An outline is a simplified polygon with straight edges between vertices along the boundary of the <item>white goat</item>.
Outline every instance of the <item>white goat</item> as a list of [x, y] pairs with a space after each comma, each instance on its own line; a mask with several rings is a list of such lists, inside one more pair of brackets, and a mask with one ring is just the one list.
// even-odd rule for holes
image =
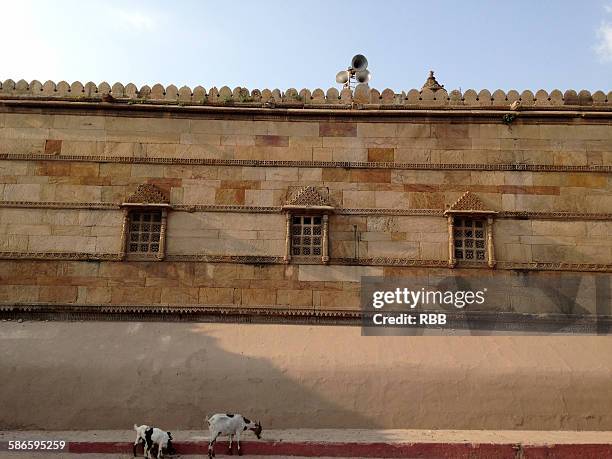
[[139, 443], [143, 443], [144, 447], [144, 456], [150, 459], [152, 459], [152, 450], [155, 444], [158, 448], [157, 455], [158, 459], [162, 457], [162, 449], [164, 449], [170, 454], [174, 454], [175, 451], [172, 444], [172, 436], [170, 432], [163, 431], [163, 430], [145, 425], [138, 426], [134, 423], [134, 428], [136, 432], [136, 437], [133, 448], [133, 455], [136, 456], [136, 449]]
[[209, 459], [215, 457], [214, 446], [217, 438], [222, 435], [229, 435], [229, 449], [228, 453], [232, 456], [232, 437], [235, 436], [237, 445], [238, 454], [242, 456], [242, 451], [240, 445], [240, 437], [242, 432], [248, 430], [252, 430], [259, 440], [261, 437], [262, 427], [260, 422], [253, 422], [239, 414], [215, 414], [206, 420], [209, 424], [210, 440], [208, 450]]

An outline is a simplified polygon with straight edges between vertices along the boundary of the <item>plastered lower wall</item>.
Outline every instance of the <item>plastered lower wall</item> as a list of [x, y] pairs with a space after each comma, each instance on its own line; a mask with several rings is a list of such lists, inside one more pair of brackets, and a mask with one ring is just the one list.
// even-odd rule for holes
[[0, 322], [2, 390], [0, 394], [0, 429], [130, 429], [134, 423], [161, 425], [169, 429], [201, 429], [205, 415], [215, 412], [238, 412], [262, 421], [265, 428], [348, 428], [612, 430], [610, 379], [612, 375], [612, 340], [608, 337], [579, 336], [567, 337], [512, 336], [508, 337], [361, 337], [359, 327], [316, 327], [281, 325], [228, 325], [159, 323], [118, 323]]

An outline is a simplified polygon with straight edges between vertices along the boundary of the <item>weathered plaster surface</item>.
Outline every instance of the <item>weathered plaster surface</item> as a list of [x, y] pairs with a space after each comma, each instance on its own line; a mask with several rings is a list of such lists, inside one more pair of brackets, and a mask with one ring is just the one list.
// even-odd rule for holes
[[260, 419], [268, 428], [348, 428], [612, 430], [610, 379], [612, 375], [612, 338], [587, 336], [559, 337], [514, 336], [504, 337], [360, 337], [360, 328], [274, 325], [203, 324], [189, 323], [1, 322], [0, 334], [2, 389], [0, 393], [0, 429], [127, 429], [135, 422], [159, 424], [176, 429], [200, 429], [205, 415], [219, 411], [238, 411]]

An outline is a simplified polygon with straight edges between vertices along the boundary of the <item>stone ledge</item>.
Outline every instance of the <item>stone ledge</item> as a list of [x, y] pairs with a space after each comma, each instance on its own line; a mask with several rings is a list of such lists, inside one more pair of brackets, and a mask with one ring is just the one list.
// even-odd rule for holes
[[[342, 325], [359, 326], [373, 314], [357, 310], [326, 310], [285, 308], [265, 305], [246, 307], [233, 307], [225, 305], [201, 305], [193, 306], [144, 304], [132, 305], [85, 305], [50, 303], [0, 303], [0, 320], [105, 321], [135, 321], [241, 323], [263, 324], [267, 323], [321, 325]], [[486, 332], [507, 332], [581, 334], [608, 334], [612, 329], [612, 316], [585, 315], [548, 313], [491, 312], [484, 311], [460, 312], [442, 310], [420, 310], [421, 313], [447, 313], [447, 326], [433, 330], [434, 334], [456, 334]], [[432, 334], [432, 329], [428, 329], [428, 334]]]
[[119, 263], [169, 263], [173, 262], [214, 263], [227, 263], [257, 265], [279, 265], [296, 266], [305, 265], [328, 266], [353, 266], [427, 268], [456, 269], [460, 268], [484, 270], [491, 272], [503, 270], [530, 271], [560, 271], [612, 273], [612, 264], [549, 262], [515, 262], [498, 260], [494, 269], [481, 262], [463, 262], [455, 268], [449, 268], [448, 260], [436, 259], [420, 259], [387, 257], [351, 258], [330, 258], [329, 262], [324, 265], [314, 259], [310, 263], [307, 259], [300, 263], [291, 263], [287, 264], [281, 256], [237, 255], [185, 254], [169, 254], [162, 260], [123, 260], [122, 255], [118, 253], [60, 252], [24, 252], [14, 251], [10, 252], [2, 251], [0, 255], [0, 260], [31, 260], [80, 261], [93, 261]]
[[519, 163], [505, 164], [454, 163], [423, 163], [389, 162], [345, 161], [290, 160], [238, 159], [203, 158], [175, 158], [153, 157], [112, 156], [96, 155], [59, 155], [19, 153], [0, 153], [0, 160], [39, 161], [78, 162], [141, 164], [190, 165], [217, 166], [268, 167], [328, 168], [375, 169], [422, 170], [495, 171], [524, 172], [584, 172], [607, 173], [612, 172], [612, 165], [556, 165]]
[[[524, 220], [530, 219], [537, 220], [552, 220], [607, 221], [612, 220], [612, 213], [597, 213], [562, 211], [498, 211], [496, 218]], [[52, 209], [65, 210], [120, 210], [122, 206], [118, 203], [106, 202], [46, 201], [10, 201], [0, 200], [0, 208]], [[192, 204], [174, 203], [169, 205], [174, 212], [185, 212], [189, 213], [200, 212], [275, 214], [282, 212], [282, 206], [219, 205], [215, 204]], [[334, 213], [338, 215], [371, 216], [419, 216], [424, 217], [431, 216], [440, 217], [444, 216], [444, 209], [427, 209], [369, 208], [336, 207]]]

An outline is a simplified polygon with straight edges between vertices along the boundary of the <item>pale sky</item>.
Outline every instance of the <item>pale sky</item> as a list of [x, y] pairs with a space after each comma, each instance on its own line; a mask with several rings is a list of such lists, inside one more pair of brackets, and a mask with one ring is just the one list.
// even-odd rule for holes
[[510, 1], [392, 0], [365, 1], [355, 0], [300, 1], [278, 0], [172, 1], [0, 0], [1, 24], [0, 79], [52, 80], [134, 83], [138, 86], [156, 83], [195, 86], [244, 86], [250, 89], [327, 88], [335, 86], [335, 73], [346, 68], [355, 53], [366, 54], [373, 77], [370, 86], [381, 90], [388, 87], [398, 91], [421, 87], [430, 69], [435, 70], [438, 81], [448, 89], [530, 90], [581, 89], [610, 91], [612, 87], [612, 0], [514, 0]]

